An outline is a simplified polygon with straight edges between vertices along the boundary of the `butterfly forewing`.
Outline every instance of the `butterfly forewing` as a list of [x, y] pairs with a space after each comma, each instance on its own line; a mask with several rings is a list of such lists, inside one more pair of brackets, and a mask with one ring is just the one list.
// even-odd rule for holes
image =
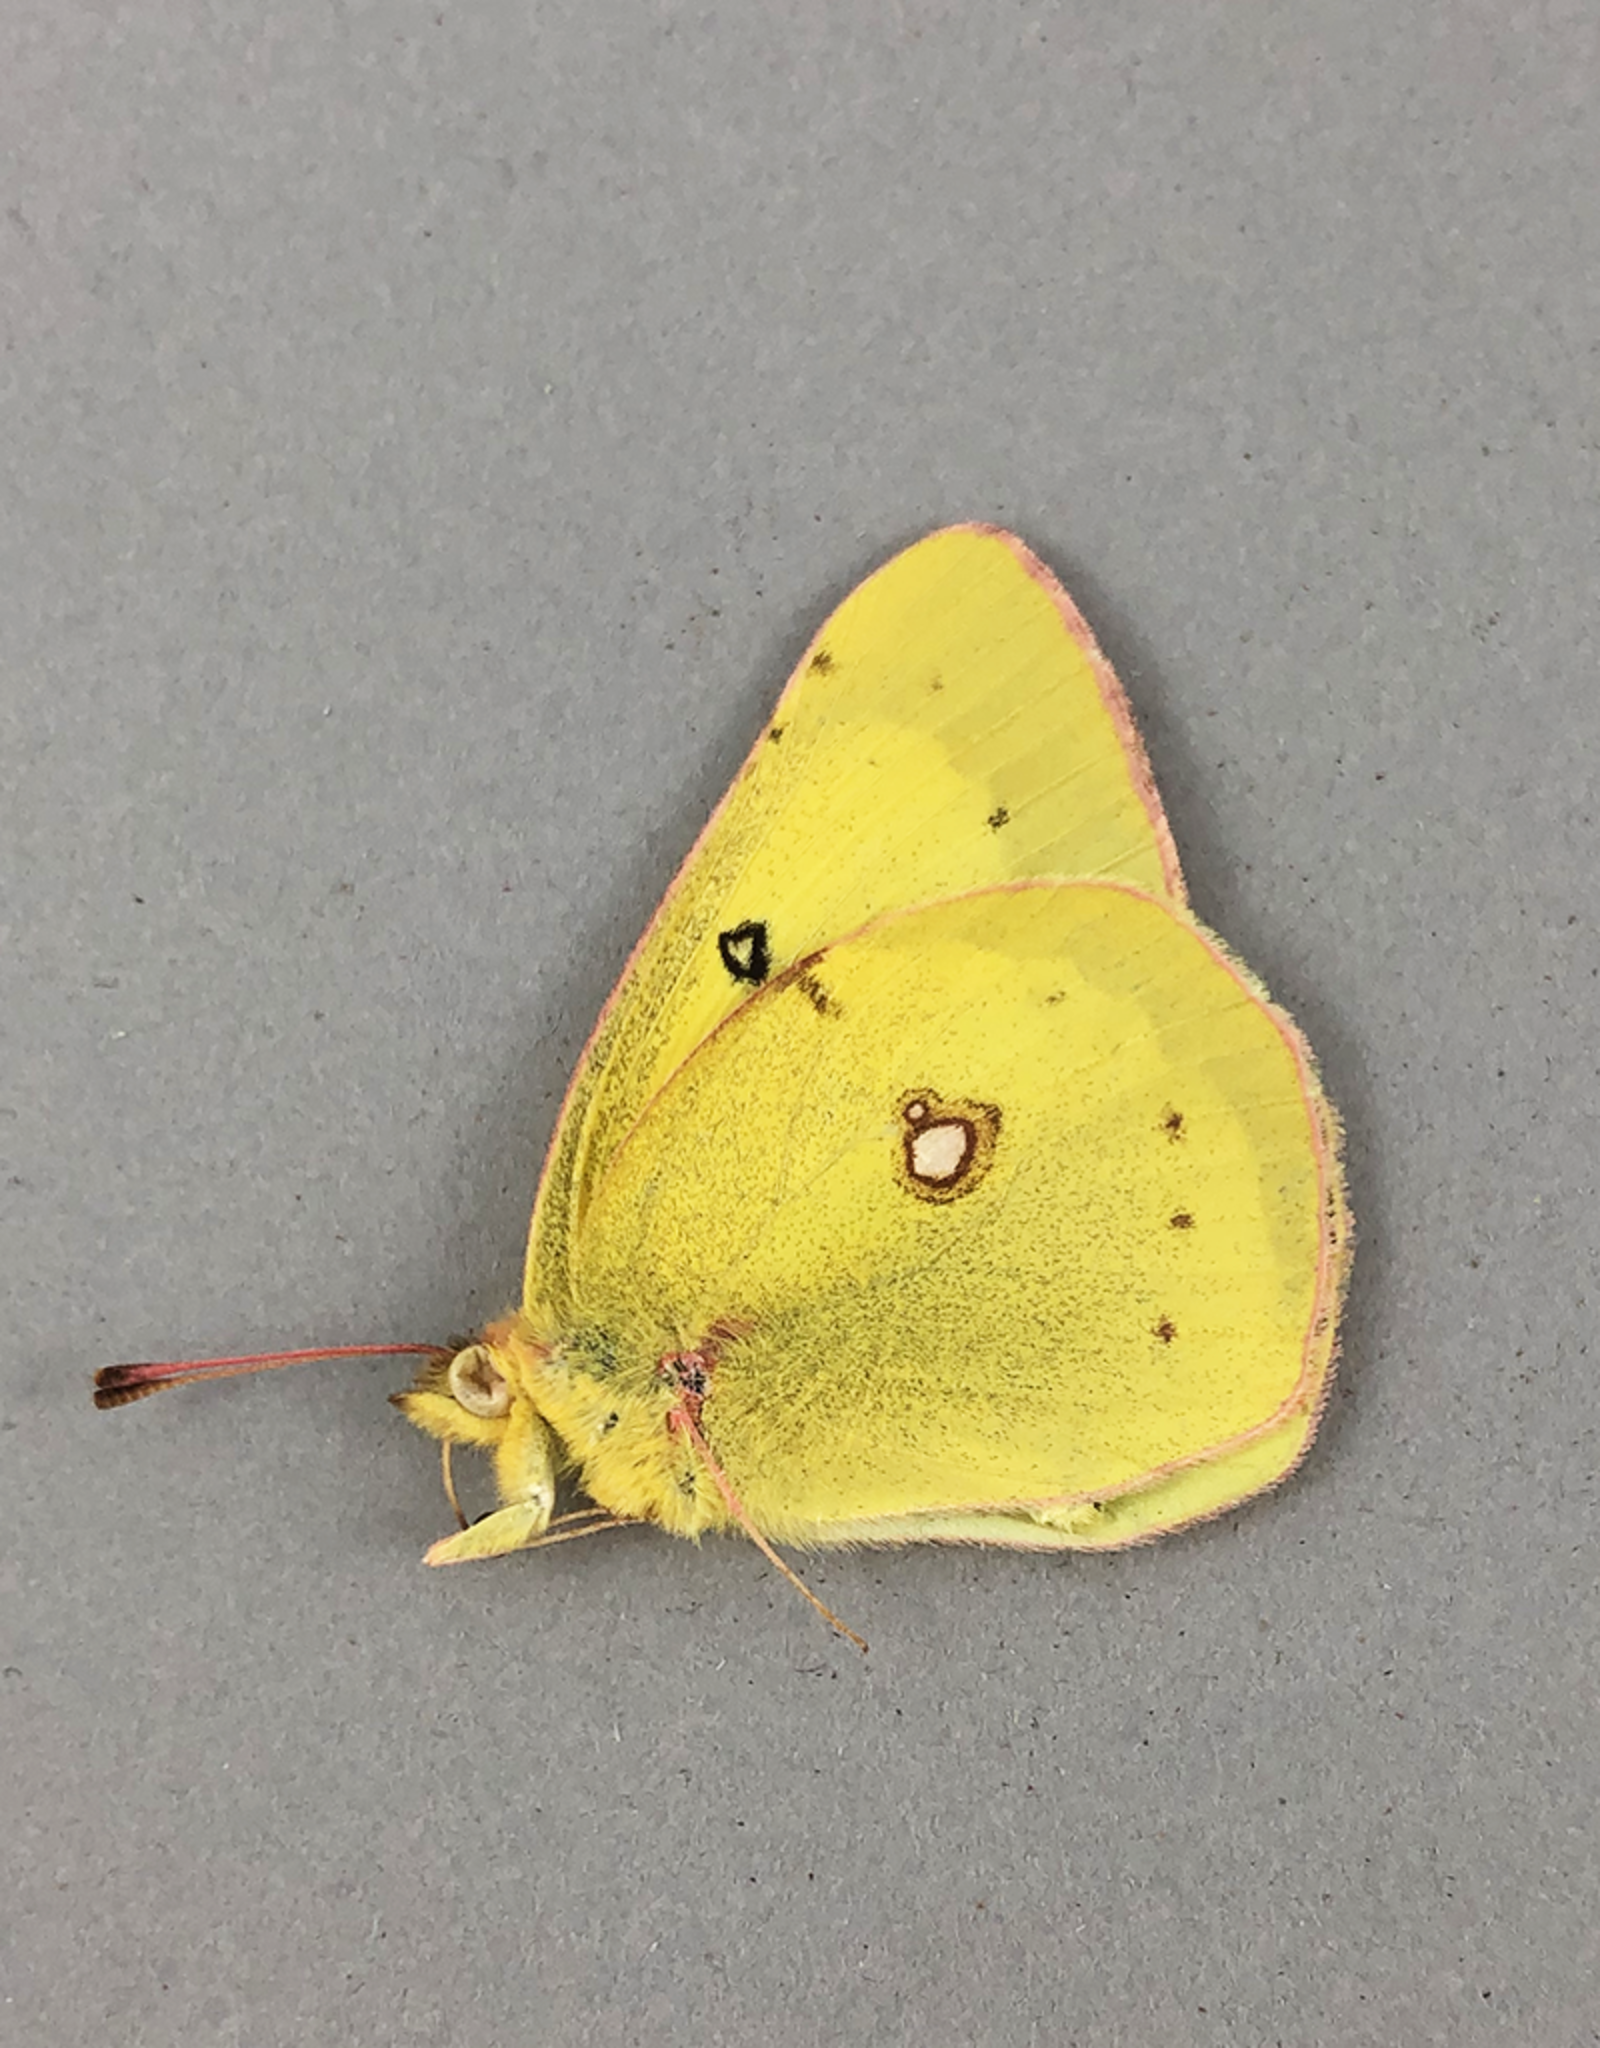
[[882, 913], [996, 883], [1043, 875], [1120, 879], [1176, 904], [1184, 892], [1170, 833], [1121, 689], [1083, 621], [1051, 573], [1009, 534], [966, 526], [934, 534], [890, 561], [842, 604], [814, 640], [754, 749], [649, 927], [603, 1015], [568, 1095], [534, 1215], [525, 1288], [528, 1303], [560, 1308], [572, 1245], [599, 1176], [655, 1092], [727, 1015], [792, 963]]

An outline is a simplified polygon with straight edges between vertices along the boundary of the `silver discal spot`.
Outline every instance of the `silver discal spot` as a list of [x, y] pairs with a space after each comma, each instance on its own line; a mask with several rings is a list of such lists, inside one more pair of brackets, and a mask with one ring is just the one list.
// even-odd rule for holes
[[947, 1183], [958, 1177], [965, 1167], [975, 1147], [976, 1139], [972, 1126], [961, 1119], [919, 1124], [908, 1146], [909, 1170], [915, 1178], [932, 1183]]
[[488, 1347], [480, 1344], [467, 1347], [455, 1354], [448, 1367], [447, 1380], [451, 1394], [468, 1413], [483, 1419], [494, 1419], [507, 1415], [512, 1405], [512, 1388]]
[[996, 1105], [961, 1099], [946, 1099], [929, 1090], [913, 1090], [901, 1100], [902, 1126], [898, 1168], [901, 1185], [924, 1201], [945, 1202], [972, 1192], [982, 1183], [992, 1165], [1001, 1125], [1001, 1111]]

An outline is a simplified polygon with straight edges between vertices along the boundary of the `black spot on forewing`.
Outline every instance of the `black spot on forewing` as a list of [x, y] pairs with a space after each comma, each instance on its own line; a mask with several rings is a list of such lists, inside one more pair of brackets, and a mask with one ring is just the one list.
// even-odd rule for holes
[[763, 922], [750, 920], [719, 934], [717, 942], [720, 958], [730, 977], [737, 982], [759, 985], [767, 979], [772, 966], [767, 925]]

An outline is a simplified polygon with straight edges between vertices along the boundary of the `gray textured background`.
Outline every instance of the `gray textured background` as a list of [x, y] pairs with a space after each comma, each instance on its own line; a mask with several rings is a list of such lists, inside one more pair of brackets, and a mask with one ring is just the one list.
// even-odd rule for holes
[[[1599, 2041], [1595, 1789], [1596, 543], [1600, 42], [1590, 6], [1477, 4], [673, 5], [10, 0], [1, 29], [0, 1198], [4, 1205], [3, 2034], [24, 2043], [547, 2043], [1454, 2044]], [[382, 1403], [404, 1369], [366, 1363], [203, 1390], [99, 1419], [86, 1379], [106, 1359], [455, 1332], [513, 1295], [534, 1173], [569, 1066], [624, 955], [810, 631], [859, 576], [924, 528], [966, 516], [1014, 525], [1065, 577], [1118, 665], [1144, 725], [1198, 904], [1305, 1023], [1347, 1118], [1360, 1247], [1340, 1389], [1314, 1458], [1282, 1494], [1164, 1546], [1096, 1561], [917, 1551], [822, 1561], [816, 1585], [875, 1645], [864, 1666], [744, 1546], [628, 1534], [474, 1572], [426, 1574], [417, 1556], [448, 1524], [429, 1451]]]

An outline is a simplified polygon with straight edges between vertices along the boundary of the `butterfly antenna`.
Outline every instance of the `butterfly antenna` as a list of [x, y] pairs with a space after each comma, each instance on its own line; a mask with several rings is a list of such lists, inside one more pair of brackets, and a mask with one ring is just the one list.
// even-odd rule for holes
[[241, 1375], [304, 1362], [361, 1357], [420, 1355], [438, 1359], [451, 1355], [441, 1346], [416, 1344], [354, 1346], [257, 1354], [187, 1361], [123, 1363], [99, 1369], [94, 1376], [94, 1405], [101, 1410], [116, 1409], [166, 1388], [212, 1379]]
[[668, 1423], [687, 1437], [701, 1456], [730, 1514], [771, 1565], [786, 1579], [832, 1628], [855, 1644], [865, 1655], [868, 1650], [867, 1642], [847, 1626], [824, 1604], [775, 1550], [755, 1526], [711, 1452], [700, 1430], [686, 1408], [672, 1410]]

